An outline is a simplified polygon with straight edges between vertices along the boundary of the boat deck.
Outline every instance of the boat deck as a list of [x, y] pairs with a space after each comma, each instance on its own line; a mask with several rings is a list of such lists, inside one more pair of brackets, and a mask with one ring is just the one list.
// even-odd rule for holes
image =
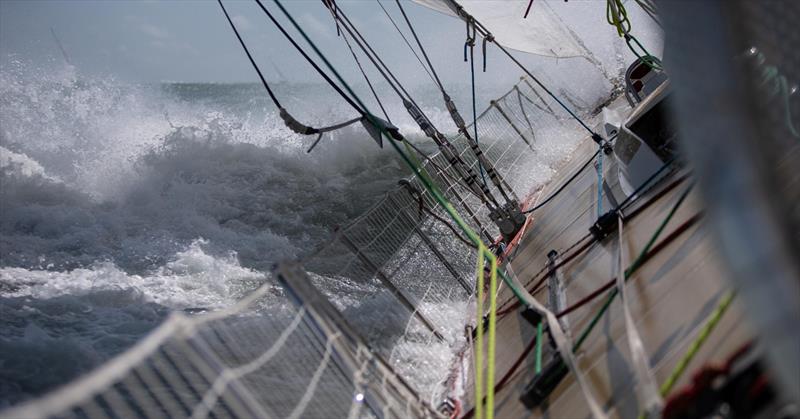
[[[730, 286], [724, 279], [723, 269], [715, 256], [714, 245], [701, 219], [684, 231], [643, 265], [629, 281], [626, 289], [630, 310], [642, 339], [658, 384], [663, 383]], [[523, 284], [528, 284], [548, 263], [547, 253], [552, 249], [562, 253], [586, 235], [597, 217], [597, 172], [590, 167], [550, 203], [534, 213], [533, 219], [510, 259], [512, 269]], [[626, 339], [621, 300], [616, 298], [575, 357], [598, 400], [611, 417], [635, 418], [644, 410], [637, 400], [636, 384]], [[581, 418], [590, 416], [588, 406], [572, 374], [568, 374], [540, 408], [530, 411], [519, 400], [525, 387], [534, 377], [535, 351], [530, 351], [504, 387], [495, 393], [495, 418], [541, 417], [560, 418]], [[615, 277], [618, 240], [613, 234], [561, 268], [568, 306], [586, 296]], [[709, 362], [722, 361], [753, 336], [735, 299], [728, 311], [678, 382], [676, 389], [689, 381], [694, 370]], [[519, 308], [497, 320], [495, 383], [499, 382], [533, 341], [536, 332], [534, 326], [521, 317]], [[624, 239], [630, 265], [691, 181], [687, 179], [624, 225]], [[588, 137], [580, 144], [558, 176], [541, 192], [540, 199], [550, 195], [596, 151], [596, 146]], [[567, 316], [572, 337], [576, 338], [607, 299], [605, 293]], [[703, 211], [696, 192], [691, 193], [660, 236], [661, 241], [685, 222]], [[606, 156], [606, 179], [609, 184], [617, 182], [616, 167], [612, 156]], [[508, 287], [501, 285], [498, 297], [498, 307], [502, 308], [507, 301], [517, 301]], [[471, 383], [465, 395], [467, 412], [474, 404], [474, 390]], [[533, 296], [547, 306], [548, 290], [544, 288]], [[641, 202], [647, 201], [671, 180], [642, 196]], [[604, 198], [603, 206], [606, 211], [613, 206]]]

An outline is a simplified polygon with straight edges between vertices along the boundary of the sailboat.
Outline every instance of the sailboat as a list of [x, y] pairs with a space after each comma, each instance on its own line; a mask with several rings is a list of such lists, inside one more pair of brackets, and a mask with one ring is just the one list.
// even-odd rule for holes
[[[288, 127], [316, 139], [344, 125], [360, 123], [379, 145], [394, 148], [413, 173], [363, 215], [334, 231], [330, 241], [302, 260], [277, 262], [272, 279], [227, 309], [195, 315], [176, 313], [135, 346], [84, 377], [44, 397], [0, 412], [0, 417], [272, 417], [593, 418], [798, 417], [800, 396], [800, 280], [798, 262], [800, 184], [794, 163], [800, 149], [793, 84], [800, 80], [796, 29], [791, 24], [800, 12], [793, 2], [671, 3], [634, 2], [664, 25], [667, 42], [664, 63], [648, 53], [626, 25], [625, 5], [617, 0], [602, 2], [610, 23], [637, 55], [598, 108], [579, 109], [517, 60], [518, 51], [562, 59], [579, 57], [610, 80], [615, 79], [568, 25], [564, 16], [598, 11], [595, 2], [413, 0], [466, 23], [465, 54], [493, 46], [521, 67], [522, 79], [467, 122], [439, 82], [443, 100], [460, 133], [443, 135], [398, 81], [337, 3], [323, 0], [360, 67], [372, 62], [395, 88], [412, 118], [440, 151], [431, 155], [419, 149], [385, 116], [372, 112], [307, 36], [301, 46], [285, 28], [306, 34], [280, 1], [256, 1], [269, 18], [360, 115], [352, 120], [319, 129], [302, 124], [275, 100]], [[571, 152], [550, 158], [555, 175], [542, 186], [527, 174], [550, 148], [572, 139]], [[404, 11], [396, 23], [406, 22], [425, 68], [437, 74]], [[246, 43], [228, 20], [249, 58]]]

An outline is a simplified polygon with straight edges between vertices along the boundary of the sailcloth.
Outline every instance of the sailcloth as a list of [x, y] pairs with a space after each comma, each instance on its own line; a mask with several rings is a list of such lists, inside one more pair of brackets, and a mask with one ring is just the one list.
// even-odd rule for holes
[[[527, 18], [523, 18], [528, 4], [528, 0], [412, 0], [419, 4], [448, 15], [458, 17], [458, 5], [462, 6], [464, 10], [487, 28], [501, 45], [519, 51], [539, 55], [560, 58], [585, 56], [586, 52], [556, 12], [554, 8], [563, 6], [549, 3], [544, 0], [534, 0]], [[571, 14], [585, 11], [587, 5], [570, 2], [570, 9], [565, 11]]]

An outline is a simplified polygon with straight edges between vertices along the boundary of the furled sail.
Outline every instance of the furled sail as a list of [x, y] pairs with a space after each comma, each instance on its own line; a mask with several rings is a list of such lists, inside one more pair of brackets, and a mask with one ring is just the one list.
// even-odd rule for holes
[[[417, 3], [453, 17], [458, 17], [458, 5], [462, 6], [464, 10], [487, 28], [502, 45], [515, 50], [538, 55], [562, 58], [585, 56], [586, 52], [555, 10], [560, 4], [551, 4], [543, 0], [534, 0], [527, 18], [523, 18], [529, 3], [529, 0], [463, 0], [455, 2], [451, 0], [412, 0]], [[570, 4], [569, 14], [585, 11], [587, 4]]]

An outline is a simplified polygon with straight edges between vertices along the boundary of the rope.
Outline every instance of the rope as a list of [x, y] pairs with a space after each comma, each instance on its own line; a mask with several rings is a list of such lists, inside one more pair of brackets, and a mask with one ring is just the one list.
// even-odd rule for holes
[[255, 70], [272, 101], [279, 110], [279, 114], [285, 125], [294, 132], [303, 135], [311, 135], [318, 134], [317, 138], [307, 150], [309, 154], [322, 138], [323, 133], [339, 129], [350, 125], [361, 120], [361, 118], [356, 118], [337, 124], [321, 128], [316, 128], [305, 125], [298, 121], [287, 112], [281, 105], [275, 94], [269, 85], [255, 61], [235, 25], [230, 17], [221, 0], [217, 0], [230, 26], [234, 32], [248, 59]]
[[[559, 263], [552, 267], [545, 266], [530, 279], [525, 285], [526, 287], [538, 279], [538, 282], [531, 288], [531, 292], [535, 294], [540, 291], [539, 287], [543, 285], [548, 275], [552, 275], [554, 270], [566, 265], [578, 256], [589, 249], [597, 240], [593, 239], [584, 244], [574, 252], [560, 261]], [[636, 198], [643, 196], [660, 183], [660, 181], [650, 185], [666, 168], [671, 167], [673, 160], [670, 160], [646, 180], [625, 200], [621, 203], [612, 211], [623, 212], [634, 203], [637, 202]], [[664, 188], [642, 205], [624, 216], [623, 219], [626, 222], [635, 218], [636, 216], [678, 185], [687, 179], [688, 175], [679, 178]], [[563, 252], [565, 254], [592, 236], [590, 233], [580, 239]], [[518, 302], [508, 307], [502, 308], [500, 312], [501, 317], [520, 306]], [[544, 276], [541, 275], [546, 272]]]
[[[356, 118], [336, 124], [321, 128], [315, 128], [304, 124], [296, 119], [283, 107], [264, 76], [250, 51], [239, 33], [239, 31], [222, 3], [222, 0], [216, 0], [225, 15], [225, 18], [236, 36], [250, 63], [257, 74], [272, 101], [278, 109], [280, 116], [287, 128], [299, 134], [306, 135], [311, 135], [318, 134], [317, 138], [311, 145], [306, 152], [310, 153], [322, 138], [322, 134], [342, 128], [355, 123], [361, 121], [361, 117]], [[349, 99], [316, 65], [315, 67], [338, 92], [353, 105], [354, 108], [363, 116], [364, 112]], [[279, 28], [290, 40], [301, 53], [305, 54], [299, 47], [278, 24], [258, 0], [255, 0]]]
[[[592, 416], [596, 419], [604, 419], [608, 417], [600, 406], [586, 378], [580, 369], [574, 354], [575, 350], [569, 347], [569, 341], [555, 315], [527, 292], [524, 296], [524, 301], [527, 307], [541, 314], [547, 322], [549, 331], [561, 356], [564, 365], [569, 368], [576, 380], [579, 388], [588, 406]], [[517, 285], [521, 285], [516, 277], [512, 274], [512, 281]]]
[[551, 195], [543, 201], [532, 208], [524, 211], [522, 212], [526, 214], [532, 213], [539, 209], [543, 207], [551, 201], [557, 196], [579, 176], [594, 160], [602, 151], [602, 149], [598, 149], [598, 151], [593, 154], [574, 174]]
[[[476, 196], [488, 207], [490, 211], [499, 206], [498, 202], [485, 185], [476, 184], [477, 176], [470, 166], [466, 164], [452, 145], [433, 124], [429, 118], [376, 52], [351, 21], [343, 10], [334, 4], [337, 9], [337, 16], [345, 29], [353, 36], [359, 46], [402, 100], [409, 113], [415, 120], [428, 137], [434, 140], [455, 169], [464, 180], [468, 187], [474, 190]], [[381, 66], [385, 71], [381, 72]]]
[[414, 29], [399, 0], [395, 1], [414, 38], [427, 64], [427, 68], [422, 62], [416, 52], [403, 33], [383, 6], [379, 0], [376, 0], [384, 11], [386, 15], [392, 23], [397, 31], [402, 37], [406, 44], [413, 53], [425, 71], [438, 86], [441, 91], [445, 91], [443, 85], [431, 62]]
[[[404, 161], [413, 171], [419, 178], [421, 182], [434, 198], [447, 212], [461, 229], [475, 245], [483, 244], [480, 237], [467, 225], [454, 208], [444, 197], [441, 192], [425, 174], [400, 148], [393, 140], [389, 142], [395, 149]], [[312, 48], [348, 92], [353, 95], [353, 99], [363, 106], [363, 103], [320, 50], [311, 40], [302, 28], [291, 15], [283, 6], [279, 0], [273, 0], [296, 29]], [[389, 132], [386, 126], [378, 123], [374, 117], [367, 112], [365, 116], [366, 121], [372, 125], [388, 138], [393, 138], [400, 133], [393, 132]], [[510, 279], [501, 271], [500, 274], [504, 282], [511, 283]], [[516, 287], [510, 284], [512, 291], [518, 296], [522, 295]], [[308, 60], [311, 59], [303, 52], [304, 57]], [[263, 9], [265, 9], [259, 0], [256, 0]]]
[[[504, 187], [504, 180], [489, 160], [485, 158], [478, 142], [477, 121], [477, 117], [475, 98], [474, 63], [471, 69], [472, 75], [473, 124], [474, 132], [474, 140], [472, 137], [464, 121], [443, 85], [424, 47], [400, 1], [395, 1], [427, 64], [427, 67], [420, 62], [424, 69], [435, 77], [435, 82], [443, 96], [444, 101], [452, 120], [462, 133], [469, 144], [477, 160], [484, 187], [488, 188], [484, 174], [484, 170], [488, 174], [492, 182], [503, 197], [508, 203], [513, 200], [505, 190], [508, 186]], [[402, 32], [395, 26], [398, 31], [405, 38]], [[467, 35], [470, 39], [469, 32], [467, 29]], [[416, 54], [409, 44], [409, 48]], [[472, 38], [474, 42], [474, 33]]]
[[[625, 7], [622, 0], [607, 0], [606, 15], [607, 22], [611, 25], [615, 27], [619, 36], [624, 38], [629, 49], [639, 60], [654, 70], [662, 70], [661, 61], [649, 53], [645, 47], [631, 34], [631, 24]], [[637, 51], [631, 43], [635, 43], [642, 52]], [[638, 2], [644, 9], [649, 14], [649, 9], [642, 5], [642, 3]]]
[[[371, 116], [367, 117], [367, 109], [359, 99], [357, 104], [354, 100], [357, 96], [348, 86], [348, 91], [353, 96], [352, 98], [341, 89], [319, 66], [299, 45], [292, 37], [266, 8], [263, 4], [261, 0], [255, 0], [257, 4], [284, 36], [325, 81], [353, 108], [372, 123], [376, 122]], [[322, 57], [324, 61], [334, 73], [339, 81], [346, 85], [339, 75], [330, 65], [326, 58]], [[301, 29], [300, 32], [315, 51], [319, 54], [318, 50], [315, 45], [311, 42]], [[272, 0], [283, 10], [282, 5], [276, 0]], [[296, 27], [300, 27], [294, 21], [290, 16], [290, 20]]]
[[[654, 243], [660, 235], [664, 228], [672, 218], [691, 190], [693, 185], [690, 185], [679, 198], [670, 211], [656, 230], [651, 238], [631, 265], [625, 271], [624, 275], [626, 280], [643, 265], [643, 263], [651, 257], [650, 251]], [[592, 330], [609, 307], [619, 290], [615, 288], [596, 315], [592, 319], [587, 327], [578, 339], [573, 345], [569, 356], [578, 351]], [[551, 314], [554, 321], [550, 323], [551, 331], [560, 331], [560, 327], [555, 320], [556, 316]], [[531, 298], [530, 304], [539, 304]], [[577, 371], [576, 369], [570, 366], [573, 371]], [[580, 383], [581, 377], [579, 374], [578, 378]], [[567, 310], [571, 311], [574, 308], [568, 308]], [[545, 308], [545, 313], [548, 313]]]
[[[597, 241], [590, 233], [579, 240], [569, 248], [571, 249], [589, 237], [593, 238], [583, 245], [573, 253], [566, 257], [557, 264], [551, 267], [544, 267], [526, 283], [526, 287], [539, 278], [538, 282], [531, 288], [531, 292], [535, 294], [539, 292], [541, 286], [546, 286], [544, 283], [548, 276], [552, 275], [555, 270], [562, 267], [587, 250]], [[686, 179], [685, 175], [666, 187], [640, 207], [622, 218], [626, 222], [633, 219], [637, 215], [647, 208]], [[631, 201], [626, 200], [611, 212], [617, 212], [624, 211], [625, 205]], [[501, 311], [503, 315], [519, 306], [517, 303]], [[637, 189], [641, 190], [645, 186], [650, 179]], [[635, 196], [636, 192], [630, 196]], [[651, 175], [651, 179], [655, 178]]]
[[[495, 371], [496, 323], [496, 296], [497, 260], [494, 256], [482, 243], [478, 248], [477, 273], [477, 319], [483, 319], [484, 313], [483, 307], [484, 293], [484, 257], [488, 258], [490, 263], [489, 302], [489, 320], [488, 324], [487, 367], [485, 384], [483, 374], [483, 336], [484, 324], [482, 320], [477, 321], [476, 339], [474, 344], [475, 358], [475, 373], [474, 384], [476, 401], [483, 401], [482, 388], [486, 385], [486, 395], [485, 402], [487, 406], [485, 414], [486, 419], [494, 419], [494, 403], [495, 385], [494, 381]], [[477, 402], [474, 409], [476, 419], [483, 419], [483, 402]]]
[[526, 67], [501, 44], [496, 40], [486, 27], [476, 20], [470, 15], [459, 5], [458, 13], [465, 19], [471, 19], [476, 26], [479, 33], [490, 42], [493, 42], [503, 53], [538, 85], [554, 100], [576, 121], [588, 132], [594, 141], [601, 143], [603, 138], [594, 131], [563, 102], [536, 77], [532, 73], [527, 67]]
[[[603, 164], [603, 153], [597, 153], [597, 189], [598, 187], [597, 196], [597, 218], [601, 217], [603, 213], [603, 185], [604, 181]], [[599, 146], [599, 151], [602, 151], [602, 146]]]
[[[693, 188], [693, 183], [685, 190], [673, 206], [667, 215], [662, 221], [643, 249], [629, 267], [625, 270], [624, 275], [626, 281], [635, 272], [643, 265], [647, 254], [664, 229]], [[619, 291], [615, 288], [610, 293], [606, 301], [601, 308], [592, 319], [589, 324], [584, 330], [575, 344], [575, 350], [578, 350], [603, 315], [607, 310]]]
[[[466, 45], [469, 45], [470, 57], [471, 88], [472, 102], [473, 122], [474, 138], [476, 143], [479, 144], [478, 140], [477, 117], [476, 105], [475, 84], [474, 57], [474, 35], [473, 38], [468, 38]], [[483, 159], [478, 159], [479, 170], [483, 182], [486, 186], [486, 180], [484, 174], [484, 169], [481, 160]]]
[[535, 0], [529, 0], [529, 2], [526, 8], [526, 10], [523, 17], [525, 19], [527, 18], [533, 4], [533, 1]]
[[629, 351], [632, 359], [633, 368], [638, 385], [637, 389], [641, 401], [645, 406], [646, 411], [653, 414], [661, 411], [663, 407], [663, 401], [658, 392], [654, 375], [649, 363], [647, 353], [630, 310], [629, 299], [626, 290], [626, 282], [622, 271], [627, 254], [625, 247], [623, 231], [624, 223], [620, 218], [618, 222], [618, 257], [616, 281], [616, 286], [622, 305]]
[[[495, 280], [498, 273], [519, 300], [524, 300], [526, 296], [518, 287], [516, 283], [503, 272], [497, 270], [497, 258], [489, 251], [480, 252], [480, 248], [485, 246], [478, 235], [467, 225], [458, 213], [442, 194], [438, 188], [425, 174], [401, 149], [395, 141], [389, 141], [404, 161], [418, 176], [421, 182], [439, 204], [443, 207], [471, 241], [479, 247], [479, 256], [488, 258], [492, 269], [491, 282]], [[287, 18], [344, 87], [362, 107], [366, 108], [358, 97], [325, 56], [309, 38], [297, 22], [278, 0], [273, 0]], [[379, 124], [371, 114], [366, 113], [365, 119], [384, 135], [388, 138], [393, 138], [393, 134], [401, 135], [398, 133], [390, 133], [385, 125]], [[494, 324], [496, 320], [496, 296], [492, 292], [490, 319], [490, 337], [494, 345]], [[494, 391], [494, 362], [491, 358], [490, 366], [491, 378], [488, 391], [493, 397]], [[490, 409], [489, 415], [493, 415], [493, 405]], [[492, 346], [490, 355], [494, 356], [494, 350]], [[256, 0], [265, 12], [260, 0]], [[305, 59], [310, 60], [304, 53]]]
[[[702, 214], [697, 214], [683, 223], [671, 233], [651, 249], [644, 258], [646, 262], [665, 248], [684, 232], [694, 225], [700, 219]], [[604, 292], [612, 288], [616, 283], [616, 278], [612, 278], [608, 282], [577, 302], [554, 315], [559, 319], [582, 307], [594, 300]], [[527, 356], [536, 348], [536, 337], [534, 337], [498, 383], [495, 391], [499, 391], [504, 388], [506, 383], [514, 376], [519, 367]], [[472, 416], [471, 410], [464, 415], [464, 419], [466, 419]], [[498, 312], [498, 316], [502, 317], [502, 310]]]
[[687, 351], [677, 364], [667, 379], [660, 388], [660, 394], [663, 397], [669, 394], [688, 366], [707, 340], [711, 333], [719, 323], [725, 313], [731, 304], [736, 294], [736, 291], [728, 291], [723, 297], [702, 328], [690, 345]]
[[221, 0], [217, 0], [227, 20], [234, 32], [238, 40], [246, 54], [252, 66], [257, 73], [262, 83], [276, 107], [283, 109], [279, 101], [267, 82], [260, 69], [252, 56], [238, 31], [224, 6]]
[[542, 367], [542, 346], [543, 330], [544, 322], [541, 320], [537, 326], [536, 335], [536, 342], [535, 365], [535, 374], [537, 375], [541, 373]]
[[332, 16], [337, 29], [337, 35], [342, 37], [352, 56], [357, 65], [358, 68], [365, 80], [369, 88], [387, 121], [391, 123], [391, 120], [384, 106], [376, 92], [368, 76], [362, 66], [346, 35], [341, 33], [335, 9], [335, 0], [323, 0], [323, 3], [326, 5]]

